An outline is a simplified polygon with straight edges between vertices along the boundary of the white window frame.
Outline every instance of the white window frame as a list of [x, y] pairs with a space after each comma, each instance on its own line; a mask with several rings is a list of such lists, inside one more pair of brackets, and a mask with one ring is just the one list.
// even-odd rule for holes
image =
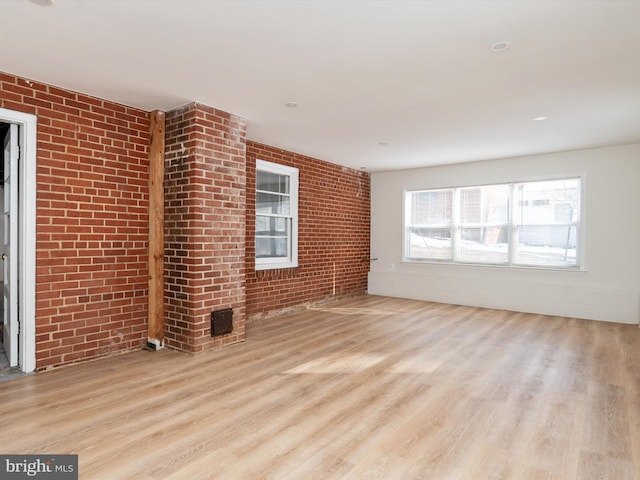
[[[585, 180], [584, 175], [566, 175], [568, 176], [548, 177], [497, 183], [503, 185], [509, 185], [510, 191], [509, 197], [508, 240], [508, 261], [503, 263], [468, 262], [459, 260], [460, 222], [459, 214], [460, 210], [460, 191], [465, 188], [489, 186], [493, 184], [467, 185], [456, 187], [403, 188], [402, 261], [412, 263], [428, 263], [517, 268], [552, 269], [575, 271], [586, 271], [584, 254], [585, 248]], [[517, 203], [515, 196], [515, 186], [520, 184], [578, 179], [580, 189], [579, 196], [580, 205], [579, 220], [575, 222], [571, 221], [567, 225], [575, 226], [577, 238], [576, 247], [576, 265], [543, 265], [523, 263], [517, 263], [518, 226], [515, 219], [514, 208]], [[410, 248], [409, 222], [410, 216], [408, 205], [408, 198], [411, 193], [425, 191], [442, 191], [444, 190], [453, 190], [453, 200], [451, 226], [451, 259], [409, 257]]]
[[[255, 270], [294, 268], [298, 266], [298, 212], [299, 180], [299, 169], [262, 160], [256, 160], [256, 203], [257, 201], [257, 176], [259, 171], [263, 171], [281, 175], [285, 175], [289, 177], [289, 184], [290, 212], [287, 217], [290, 222], [290, 235], [288, 247], [289, 255], [285, 258], [259, 258], [255, 254]], [[257, 247], [257, 229], [255, 233], [256, 245]], [[258, 216], [256, 207], [256, 222]]]

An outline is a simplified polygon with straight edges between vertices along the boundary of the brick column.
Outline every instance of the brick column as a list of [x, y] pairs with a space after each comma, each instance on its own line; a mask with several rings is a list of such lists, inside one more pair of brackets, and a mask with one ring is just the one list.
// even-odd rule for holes
[[[243, 341], [245, 337], [245, 270], [246, 166], [246, 124], [244, 119], [198, 103], [193, 103], [166, 113], [165, 168], [165, 343], [168, 347], [188, 352], [199, 352], [216, 346]], [[233, 307], [233, 333], [218, 337], [210, 337], [210, 311]]]

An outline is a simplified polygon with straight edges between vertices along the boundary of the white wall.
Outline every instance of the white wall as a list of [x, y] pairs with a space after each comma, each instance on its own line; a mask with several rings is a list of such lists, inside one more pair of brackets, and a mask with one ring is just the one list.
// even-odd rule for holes
[[[554, 315], [628, 323], [640, 323], [640, 144], [620, 146], [408, 170], [372, 173], [371, 214], [371, 256], [378, 259], [371, 263], [368, 289], [371, 294]], [[402, 262], [402, 201], [404, 188], [430, 188], [473, 185], [535, 179], [558, 176], [583, 175], [584, 200], [583, 217], [585, 235], [583, 271], [568, 271], [522, 268]]]

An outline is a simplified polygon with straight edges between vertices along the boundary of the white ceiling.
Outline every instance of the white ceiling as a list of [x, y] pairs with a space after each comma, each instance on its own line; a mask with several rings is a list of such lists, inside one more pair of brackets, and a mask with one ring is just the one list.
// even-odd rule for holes
[[[352, 167], [376, 171], [602, 146], [640, 141], [640, 2], [619, 0], [589, 1], [375, 1], [344, 1], [88, 0], [53, 0], [53, 6], [42, 7], [25, 0], [0, 0], [0, 70], [148, 110], [168, 110], [194, 100], [247, 118], [249, 139]], [[511, 42], [510, 49], [497, 53], [490, 50], [492, 43], [503, 40]], [[284, 106], [287, 101], [298, 103], [297, 109]], [[543, 121], [532, 121], [537, 116], [549, 117]]]

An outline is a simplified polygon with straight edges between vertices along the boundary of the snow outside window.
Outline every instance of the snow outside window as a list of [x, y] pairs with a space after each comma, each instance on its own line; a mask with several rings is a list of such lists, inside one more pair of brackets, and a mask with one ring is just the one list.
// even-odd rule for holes
[[569, 178], [539, 181], [463, 187], [455, 188], [406, 191], [404, 203], [404, 259], [460, 263], [563, 268], [579, 268], [581, 201], [581, 178]]

